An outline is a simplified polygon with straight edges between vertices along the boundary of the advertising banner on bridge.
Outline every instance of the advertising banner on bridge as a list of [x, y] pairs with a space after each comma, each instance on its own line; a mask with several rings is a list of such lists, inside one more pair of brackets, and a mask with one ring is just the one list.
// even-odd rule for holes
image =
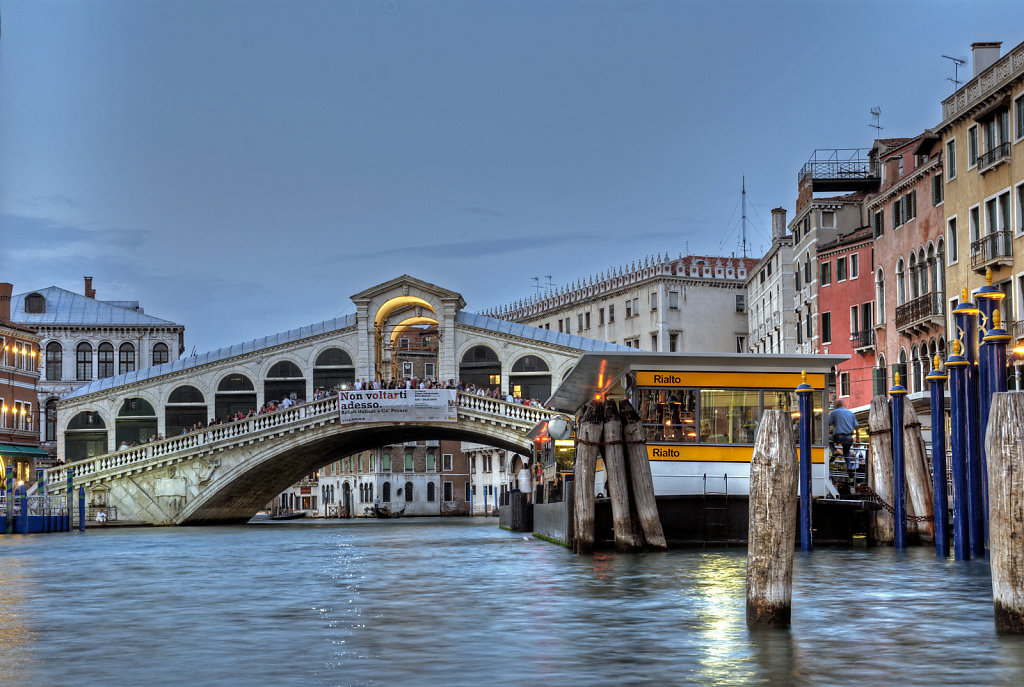
[[453, 389], [382, 389], [378, 390], [339, 391], [340, 423], [411, 422], [457, 422], [457, 391]]

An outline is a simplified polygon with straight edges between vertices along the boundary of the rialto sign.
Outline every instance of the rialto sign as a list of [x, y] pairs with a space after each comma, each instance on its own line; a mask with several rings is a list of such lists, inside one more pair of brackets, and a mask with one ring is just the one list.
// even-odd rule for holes
[[339, 391], [340, 422], [344, 423], [417, 422], [457, 422], [457, 391], [453, 389], [382, 389], [378, 390]]

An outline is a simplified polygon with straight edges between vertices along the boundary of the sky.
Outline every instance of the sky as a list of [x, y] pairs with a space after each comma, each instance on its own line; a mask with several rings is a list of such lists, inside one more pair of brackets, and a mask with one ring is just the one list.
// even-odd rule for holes
[[845, 2], [577, 0], [224, 0], [74, 0], [0, 0], [0, 277], [19, 293], [54, 285], [81, 293], [88, 274], [102, 300], [139, 300], [148, 314], [185, 324], [186, 356], [353, 312], [349, 296], [405, 273], [463, 294], [469, 310], [481, 311], [533, 295], [535, 283], [567, 284], [654, 254], [740, 254], [742, 179], [747, 189], [748, 256], [759, 257], [770, 242], [770, 209], [781, 206], [793, 214], [799, 169], [816, 148], [871, 147], [871, 107], [881, 107], [881, 137], [912, 136], [940, 122], [940, 101], [954, 91], [952, 56], [968, 60], [958, 73], [970, 75], [970, 43], [1003, 40], [1003, 54], [1024, 40], [1024, 2]]

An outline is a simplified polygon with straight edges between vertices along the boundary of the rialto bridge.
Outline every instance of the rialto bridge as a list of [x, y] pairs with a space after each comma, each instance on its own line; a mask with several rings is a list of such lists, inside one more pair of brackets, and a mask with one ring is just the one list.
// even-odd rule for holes
[[[76, 489], [101, 490], [119, 507], [122, 518], [165, 524], [246, 520], [281, 490], [335, 458], [378, 446], [420, 439], [453, 439], [487, 444], [520, 452], [530, 450], [526, 432], [551, 413], [539, 408], [459, 392], [457, 422], [341, 423], [336, 395], [229, 422], [231, 417], [282, 399], [314, 400], [318, 390], [351, 386], [355, 381], [425, 376], [521, 393], [526, 397], [546, 398], [584, 351], [631, 350], [613, 344], [527, 326], [467, 312], [461, 295], [405, 275], [352, 296], [357, 313], [207, 353], [89, 383], [59, 401], [57, 421], [58, 455], [71, 469]], [[65, 488], [64, 467], [47, 473], [47, 492], [58, 495]], [[213, 418], [226, 422], [195, 431], [182, 431]]]

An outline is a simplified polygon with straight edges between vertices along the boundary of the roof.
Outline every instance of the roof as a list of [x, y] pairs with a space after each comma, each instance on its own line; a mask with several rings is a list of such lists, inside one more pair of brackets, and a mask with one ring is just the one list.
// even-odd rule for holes
[[[168, 326], [181, 327], [182, 325], [145, 314], [135, 301], [101, 301], [54, 286], [14, 295], [11, 301], [11, 320], [28, 326], [59, 325], [153, 326]], [[34, 293], [42, 295], [46, 302], [45, 312], [37, 314], [24, 312], [25, 298]]]
[[880, 144], [886, 147], [887, 150], [891, 150], [899, 147], [915, 139], [917, 137], [900, 137], [898, 138], [894, 138], [876, 139], [876, 144]]
[[356, 324], [356, 314], [351, 314], [338, 318], [332, 319], [234, 345], [217, 349], [213, 351], [189, 357], [115, 376], [92, 381], [76, 389], [63, 398], [73, 398], [108, 389], [125, 384], [133, 383], [210, 363], [326, 333], [346, 329]]
[[[78, 397], [123, 385], [142, 381], [163, 375], [285, 344], [318, 335], [347, 329], [356, 325], [356, 314], [344, 316], [231, 346], [220, 348], [214, 351], [111, 377], [92, 381], [79, 387], [64, 397], [65, 399]], [[515, 323], [460, 310], [456, 317], [456, 323], [490, 331], [590, 352], [596, 351], [601, 352], [631, 351], [635, 349], [605, 342]]]
[[31, 335], [36, 338], [40, 337], [34, 329], [6, 320], [0, 320], [0, 327], [13, 331], [26, 333]]
[[633, 370], [721, 372], [726, 371], [789, 372], [828, 373], [832, 367], [849, 359], [849, 355], [818, 355], [707, 353], [654, 353], [631, 349], [628, 353], [584, 353], [573, 368], [567, 374], [546, 403], [560, 411], [573, 413], [588, 400], [609, 391], [624, 374]]
[[461, 310], [456, 317], [456, 323], [477, 328], [527, 339], [577, 349], [583, 351], [632, 351], [636, 349], [606, 342], [517, 323]]

